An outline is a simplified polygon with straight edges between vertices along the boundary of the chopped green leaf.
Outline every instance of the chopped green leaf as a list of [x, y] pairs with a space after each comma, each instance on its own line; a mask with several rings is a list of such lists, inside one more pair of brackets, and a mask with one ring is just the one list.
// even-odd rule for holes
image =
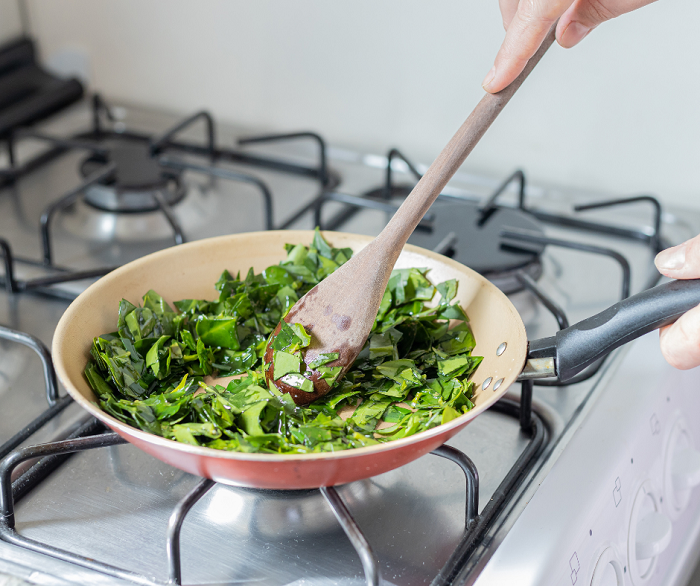
[[234, 318], [203, 318], [198, 321], [196, 327], [197, 334], [203, 343], [212, 346], [216, 346], [236, 350], [240, 348], [240, 346], [237, 335], [237, 320]]
[[296, 334], [294, 329], [284, 321], [281, 321], [281, 328], [279, 333], [274, 339], [271, 347], [275, 350], [280, 350], [293, 352], [299, 347], [302, 341]]
[[302, 325], [297, 323], [292, 323], [290, 325], [296, 336], [299, 340], [299, 347], [302, 348], [308, 347], [311, 341], [311, 338]]
[[333, 361], [337, 360], [339, 357], [339, 353], [335, 352], [330, 353], [320, 353], [315, 359], [308, 363], [309, 368], [316, 369], [321, 366]]
[[[340, 366], [329, 366], [340, 358], [337, 352], [320, 354], [305, 364], [304, 356], [312, 342], [310, 333], [299, 324], [282, 323], [280, 333], [271, 343], [275, 378], [307, 394], [314, 391], [307, 368], [315, 371], [331, 388], [328, 394], [301, 408], [266, 380], [263, 362], [269, 336], [297, 301], [352, 256], [351, 249], [334, 249], [317, 230], [310, 246], [286, 245], [286, 260], [257, 274], [252, 269], [243, 276], [224, 270], [214, 287], [212, 299], [185, 299], [168, 304], [156, 291], [147, 291], [140, 307], [124, 299], [119, 303], [116, 331], [95, 338], [84, 373], [103, 410], [121, 421], [148, 432], [180, 442], [242, 452], [306, 454], [351, 449], [392, 441], [451, 421], [473, 408], [474, 383], [469, 379], [483, 358], [470, 355], [476, 344], [465, 313], [456, 301], [458, 286], [456, 279], [433, 285], [426, 269], [401, 269], [393, 271], [367, 344], [342, 379]], [[225, 386], [208, 386], [202, 381], [204, 376], [240, 375]], [[437, 290], [440, 300], [432, 301]]]
[[454, 279], [452, 279], [438, 284], [436, 288], [441, 297], [440, 304], [442, 305], [449, 304], [450, 301], [455, 298], [457, 291], [457, 281]]
[[328, 385], [332, 387], [341, 371], [341, 366], [330, 367], [324, 366], [317, 367], [320, 374], [320, 378], [327, 381]]
[[306, 378], [300, 374], [294, 374], [290, 373], [283, 376], [279, 379], [281, 382], [286, 384], [296, 389], [306, 392], [310, 393], [314, 392], [313, 384], [312, 381]]
[[443, 411], [442, 417], [441, 419], [441, 423], [444, 424], [450, 421], [459, 417], [460, 413], [451, 407], [447, 406]]
[[276, 380], [287, 374], [292, 373], [299, 374], [301, 368], [300, 357], [283, 351], [275, 351], [273, 360], [274, 370], [273, 378]]

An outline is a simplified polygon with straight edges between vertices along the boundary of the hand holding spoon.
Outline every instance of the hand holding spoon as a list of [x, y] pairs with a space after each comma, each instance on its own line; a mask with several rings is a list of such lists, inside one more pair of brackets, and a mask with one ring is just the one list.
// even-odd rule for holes
[[[555, 23], [539, 49], [516, 80], [503, 90], [495, 94], [486, 94], [429, 168], [379, 235], [367, 246], [346, 263], [312, 289], [295, 304], [283, 320], [289, 324], [300, 324], [311, 333], [312, 340], [304, 355], [304, 363], [311, 364], [320, 354], [338, 353], [339, 357], [327, 366], [341, 366], [339, 378], [350, 368], [368, 338], [394, 265], [405, 243], [436, 198], [555, 39]], [[280, 391], [291, 394], [296, 404], [303, 405], [325, 395], [330, 389], [328, 383], [313, 368], [307, 368], [306, 377], [313, 381], [313, 392], [306, 392], [274, 379], [274, 353], [271, 342], [280, 334], [282, 324], [278, 324], [273, 334], [264, 357], [267, 381], [274, 384]]]

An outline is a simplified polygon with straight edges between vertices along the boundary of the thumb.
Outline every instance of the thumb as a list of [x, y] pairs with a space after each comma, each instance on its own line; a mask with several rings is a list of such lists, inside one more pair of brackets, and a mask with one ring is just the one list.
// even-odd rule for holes
[[484, 79], [483, 88], [490, 93], [495, 93], [505, 88], [520, 74], [531, 57], [536, 53], [551, 27], [573, 0], [542, 1], [532, 0], [521, 0], [507, 28], [506, 35], [495, 60], [494, 66]]
[[665, 276], [678, 279], [685, 279], [700, 278], [700, 235], [699, 235], [677, 246], [665, 250], [659, 253], [655, 259], [655, 263], [658, 270]]
[[655, 0], [576, 0], [561, 17], [557, 27], [557, 41], [562, 47], [569, 48], [575, 46], [597, 26], [606, 21], [651, 3]]
[[700, 366], [700, 305], [681, 316], [675, 323], [661, 328], [660, 333], [660, 345], [663, 356], [673, 367], [684, 370]]

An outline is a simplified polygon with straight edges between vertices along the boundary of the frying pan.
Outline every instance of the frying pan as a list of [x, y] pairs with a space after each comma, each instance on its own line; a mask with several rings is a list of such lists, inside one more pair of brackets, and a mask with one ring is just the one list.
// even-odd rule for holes
[[[457, 299], [468, 314], [477, 344], [472, 354], [485, 357], [472, 378], [476, 384], [473, 410], [445, 424], [393, 442], [332, 453], [285, 455], [230, 452], [176, 442], [130, 427], [102, 411], [92, 390], [83, 375], [94, 337], [115, 330], [119, 303], [122, 297], [136, 303], [151, 288], [170, 302], [187, 298], [212, 298], [217, 294], [213, 285], [223, 270], [246, 273], [251, 265], [257, 273], [286, 257], [284, 243], [309, 244], [314, 236], [312, 231], [268, 231], [219, 237], [194, 242], [157, 252], [122, 266], [90, 286], [69, 306], [58, 324], [53, 341], [53, 356], [58, 376], [75, 401], [118, 434], [147, 453], [185, 471], [231, 485], [273, 489], [303, 489], [347, 483], [386, 472], [410, 462], [440, 446], [498, 400], [518, 377], [558, 376], [564, 382], [591, 363], [621, 345], [673, 320], [700, 303], [700, 281], [675, 281], [636, 295], [578, 324], [557, 333], [555, 337], [529, 342], [519, 313], [505, 295], [481, 275], [447, 257], [407, 244], [396, 263], [396, 268], [427, 267], [433, 284], [454, 278], [459, 282]], [[324, 236], [333, 247], [351, 247], [356, 253], [371, 241], [371, 237], [324, 231]]]

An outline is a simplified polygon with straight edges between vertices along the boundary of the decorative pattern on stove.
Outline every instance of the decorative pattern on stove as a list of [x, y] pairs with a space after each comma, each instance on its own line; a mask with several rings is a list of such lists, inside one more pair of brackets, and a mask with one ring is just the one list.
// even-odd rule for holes
[[569, 566], [571, 570], [571, 575], [570, 573], [571, 581], [572, 585], [576, 583], [578, 578], [578, 574], [580, 570], [580, 565], [577, 554], [575, 551], [569, 561]]
[[621, 481], [619, 477], [615, 478], [615, 486], [613, 490], [613, 498], [616, 509], [618, 507], [622, 499], [621, 488]]

